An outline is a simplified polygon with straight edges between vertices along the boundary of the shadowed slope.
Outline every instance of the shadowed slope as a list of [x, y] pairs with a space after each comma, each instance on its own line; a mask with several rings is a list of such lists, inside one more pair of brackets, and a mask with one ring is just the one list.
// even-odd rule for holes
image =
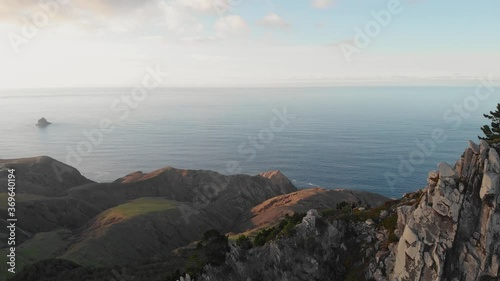
[[47, 156], [40, 156], [38, 157], [15, 159], [0, 159], [0, 182], [6, 182], [8, 174], [7, 169], [15, 169], [17, 185], [22, 188], [17, 189], [17, 193], [27, 193], [46, 196], [60, 196], [67, 190], [72, 187], [94, 182], [81, 175], [79, 171], [72, 167]]

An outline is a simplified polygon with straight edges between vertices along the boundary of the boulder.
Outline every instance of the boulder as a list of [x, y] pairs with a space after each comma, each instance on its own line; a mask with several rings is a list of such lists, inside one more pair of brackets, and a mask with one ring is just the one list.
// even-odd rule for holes
[[389, 214], [387, 210], [382, 210], [380, 214], [380, 219], [384, 219], [387, 218]]

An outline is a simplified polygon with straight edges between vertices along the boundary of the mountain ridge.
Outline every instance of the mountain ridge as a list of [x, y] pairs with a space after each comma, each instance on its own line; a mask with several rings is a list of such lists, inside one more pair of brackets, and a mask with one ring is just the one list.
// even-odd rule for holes
[[[251, 210], [272, 197], [280, 201], [284, 195], [307, 192], [296, 188], [281, 171], [269, 171], [252, 176], [240, 174], [227, 176], [208, 170], [193, 170], [165, 167], [148, 173], [134, 172], [108, 183], [98, 183], [86, 178], [76, 169], [47, 156], [28, 158], [4, 160], [0, 161], [0, 180], [4, 180], [6, 168], [15, 168], [19, 184], [18, 190], [26, 199], [18, 202], [18, 229], [27, 235], [18, 241], [25, 254], [20, 255], [20, 268], [35, 262], [53, 258], [62, 258], [83, 266], [122, 266], [142, 260], [157, 259], [170, 259], [174, 249], [186, 246], [200, 239], [202, 233], [214, 228], [223, 233], [257, 232], [262, 227], [277, 223], [288, 214], [301, 212], [315, 205], [315, 201], [334, 208], [341, 200], [375, 205], [389, 199], [383, 196], [351, 191], [333, 191], [331, 196], [320, 195], [327, 190], [313, 189], [308, 191], [315, 199], [299, 198], [287, 207], [287, 212], [269, 215], [264, 210], [256, 214]], [[39, 253], [35, 254], [33, 247], [41, 247], [41, 240], [49, 237], [55, 247], [46, 255]], [[253, 223], [252, 218], [260, 215], [268, 218], [265, 224]], [[8, 235], [4, 230], [0, 230], [0, 236]], [[24, 186], [36, 186], [24, 190]], [[1, 244], [4, 252], [6, 245]]]

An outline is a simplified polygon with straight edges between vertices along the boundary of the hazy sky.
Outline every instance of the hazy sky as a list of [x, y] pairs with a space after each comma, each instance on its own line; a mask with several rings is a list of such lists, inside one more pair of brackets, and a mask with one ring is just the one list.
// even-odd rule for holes
[[456, 81], [479, 76], [500, 77], [500, 0], [416, 0], [410, 1], [384, 0], [102, 0], [1, 0], [0, 5], [0, 88], [99, 86], [130, 86], [141, 82], [147, 67], [159, 67], [170, 74], [163, 86], [254, 86], [285, 85], [324, 85], [373, 81], [380, 83], [400, 81]]

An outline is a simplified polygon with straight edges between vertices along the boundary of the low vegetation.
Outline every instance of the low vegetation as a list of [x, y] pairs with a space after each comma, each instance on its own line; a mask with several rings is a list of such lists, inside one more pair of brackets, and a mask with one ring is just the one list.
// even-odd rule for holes
[[[327, 221], [338, 220], [346, 220], [360, 222], [364, 222], [371, 219], [377, 227], [387, 230], [389, 234], [389, 243], [394, 243], [399, 240], [394, 233], [397, 228], [397, 214], [396, 207], [401, 204], [401, 200], [395, 200], [393, 201], [389, 201], [379, 207], [366, 209], [358, 207], [354, 204], [343, 202], [339, 203], [335, 209], [331, 209], [323, 210], [321, 214]], [[387, 212], [385, 217], [381, 218], [381, 214], [383, 211]]]
[[480, 136], [479, 138], [487, 141], [488, 143], [493, 144], [500, 143], [500, 104], [498, 104], [497, 107], [496, 111], [490, 111], [490, 114], [484, 114], [484, 117], [490, 120], [491, 120], [491, 125], [484, 125], [481, 129], [483, 132], [485, 136], [483, 137]]
[[[188, 259], [185, 271], [183, 275], [188, 274], [192, 277], [196, 277], [200, 275], [205, 265], [218, 266], [222, 265], [225, 260], [226, 254], [229, 250], [228, 239], [225, 235], [220, 234], [217, 230], [213, 229], [204, 233], [201, 241], [197, 245], [195, 249], [191, 254]], [[167, 278], [167, 281], [175, 281], [180, 276], [176, 274], [180, 271], [176, 271], [176, 273]]]
[[300, 223], [306, 214], [304, 213], [296, 213], [291, 216], [287, 215], [277, 226], [261, 230], [256, 236], [254, 240], [254, 246], [263, 246], [268, 242], [273, 240], [277, 238], [286, 237], [291, 237], [294, 233], [296, 225]]
[[154, 212], [158, 212], [170, 209], [175, 209], [176, 205], [174, 201], [169, 200], [161, 198], [140, 198], [129, 202], [110, 209], [103, 215], [110, 216], [119, 216], [125, 218], [129, 218], [133, 217]]
[[[16, 201], [19, 202], [24, 202], [36, 200], [46, 199], [47, 197], [39, 195], [32, 194], [26, 193], [20, 193], [16, 195]], [[7, 209], [7, 203], [8, 193], [4, 192], [3, 192], [1, 193], [0, 194], [0, 209]]]
[[14, 277], [9, 281], [31, 281], [35, 280], [54, 281], [64, 281], [68, 280], [79, 281], [115, 280], [120, 276], [125, 280], [171, 281], [175, 281], [181, 276], [188, 274], [193, 277], [198, 277], [205, 265], [219, 266], [224, 263], [226, 254], [229, 250], [228, 238], [215, 230], [209, 230], [203, 234], [202, 240], [197, 243], [196, 247], [188, 249], [183, 249], [178, 253], [171, 256], [157, 260], [145, 260], [140, 263], [127, 265], [122, 267], [105, 267], [82, 266], [70, 261], [62, 259], [48, 259], [34, 263], [28, 266], [21, 272]]
[[245, 236], [246, 235], [240, 235], [236, 241], [236, 245], [242, 249], [245, 250], [251, 249], [253, 246], [252, 242], [249, 237]]

